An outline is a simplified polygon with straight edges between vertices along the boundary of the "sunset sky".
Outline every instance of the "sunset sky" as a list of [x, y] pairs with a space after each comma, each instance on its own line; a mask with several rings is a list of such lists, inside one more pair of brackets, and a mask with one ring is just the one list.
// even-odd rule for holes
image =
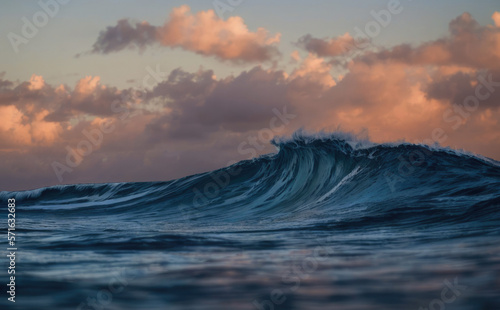
[[268, 141], [274, 136], [286, 136], [302, 128], [309, 132], [341, 130], [354, 133], [378, 143], [401, 141], [443, 145], [500, 160], [500, 6], [498, 1], [313, 1], [265, 1], [257, 0], [183, 1], [94, 1], [42, 0], [5, 2], [0, 5], [2, 48], [0, 52], [0, 190], [20, 190], [62, 184], [169, 180], [226, 166], [234, 162], [275, 151]]

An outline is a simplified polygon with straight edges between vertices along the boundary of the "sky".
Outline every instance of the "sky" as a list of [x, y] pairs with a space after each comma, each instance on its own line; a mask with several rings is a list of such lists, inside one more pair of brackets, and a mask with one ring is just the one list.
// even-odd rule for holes
[[0, 190], [22, 190], [62, 184], [169, 180], [218, 168], [276, 150], [269, 142], [274, 136], [288, 136], [297, 131], [320, 132], [347, 131], [380, 143], [401, 141], [441, 145], [500, 160], [500, 6], [498, 1], [314, 1], [262, 1], [258, 0], [162, 1], [100, 1], [42, 0], [3, 2], [0, 6], [2, 47], [0, 51]]

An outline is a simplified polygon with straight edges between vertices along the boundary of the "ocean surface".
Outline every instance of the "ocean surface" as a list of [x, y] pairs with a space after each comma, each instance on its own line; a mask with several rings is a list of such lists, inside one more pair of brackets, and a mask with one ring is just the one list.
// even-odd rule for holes
[[277, 152], [215, 171], [166, 182], [95, 184], [57, 186], [27, 191], [0, 192], [4, 220], [0, 220], [0, 228], [5, 237], [7, 229], [7, 199], [14, 198], [16, 203], [16, 304], [7, 301], [8, 263], [4, 254], [1, 282], [4, 288], [0, 302], [0, 309], [346, 309], [491, 309], [500, 310], [500, 163], [480, 156], [443, 148], [401, 143], [378, 145], [334, 135], [321, 137], [296, 135], [292, 138], [274, 140]]

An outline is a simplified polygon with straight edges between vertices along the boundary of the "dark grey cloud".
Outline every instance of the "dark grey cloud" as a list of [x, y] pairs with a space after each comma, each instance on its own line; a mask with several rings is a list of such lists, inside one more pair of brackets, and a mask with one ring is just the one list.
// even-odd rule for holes
[[491, 71], [486, 70], [472, 73], [457, 72], [455, 74], [435, 79], [427, 85], [425, 90], [427, 98], [432, 99], [442, 100], [451, 104], [457, 104], [462, 105], [466, 98], [471, 96], [477, 98], [480, 104], [478, 106], [479, 109], [494, 108], [500, 107], [500, 71]]
[[141, 23], [137, 22], [133, 23], [126, 19], [120, 19], [115, 26], [108, 26], [105, 31], [101, 31], [96, 41], [93, 46], [92, 52], [106, 54], [113, 52], [117, 52], [127, 48], [136, 47], [143, 49], [147, 46], [157, 43], [157, 30], [155, 26], [152, 26], [145, 22]]
[[218, 81], [213, 78], [213, 72], [209, 70], [196, 73], [188, 73], [178, 69], [173, 71], [165, 82], [160, 83], [147, 95], [150, 100], [155, 100], [162, 103], [171, 110], [167, 115], [163, 115], [153, 120], [146, 129], [148, 136], [155, 141], [175, 137], [179, 139], [193, 138], [198, 139], [206, 137], [209, 133], [224, 130], [235, 132], [243, 132], [253, 129], [268, 126], [269, 120], [273, 115], [272, 108], [279, 108], [289, 103], [288, 96], [289, 83], [285, 80], [283, 71], [268, 71], [256, 66], [249, 71], [245, 71], [235, 77], [229, 77]]
[[338, 37], [334, 38], [319, 38], [313, 37], [310, 33], [301, 37], [296, 43], [297, 46], [304, 49], [309, 52], [313, 53], [321, 57], [333, 57], [352, 54], [358, 51], [364, 50], [367, 46], [369, 42], [365, 39], [356, 39], [352, 37], [348, 34]]

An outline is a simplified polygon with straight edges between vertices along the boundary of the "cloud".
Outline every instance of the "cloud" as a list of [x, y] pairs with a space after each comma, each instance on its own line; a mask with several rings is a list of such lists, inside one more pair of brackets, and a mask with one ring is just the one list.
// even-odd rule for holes
[[291, 79], [296, 79], [296, 83], [300, 82], [305, 83], [309, 82], [315, 85], [321, 85], [325, 88], [333, 87], [336, 83], [331, 75], [332, 65], [328, 63], [326, 63], [324, 59], [316, 56], [310, 53], [300, 64], [298, 68], [293, 71], [291, 75]]
[[354, 39], [349, 33], [345, 33], [344, 35], [334, 38], [329, 39], [327, 38], [322, 39], [316, 38], [309, 34], [306, 35], [300, 38], [296, 44], [298, 46], [302, 48], [311, 53], [313, 53], [320, 57], [333, 57], [345, 55], [352, 53], [357, 50], [363, 49], [368, 42], [366, 39]]
[[0, 139], [3, 150], [9, 150], [13, 148], [22, 148], [28, 145], [52, 145], [59, 137], [62, 127], [57, 123], [48, 122], [44, 121], [44, 117], [49, 113], [46, 109], [33, 114], [33, 116], [28, 123], [25, 114], [14, 106], [0, 106]]
[[[500, 82], [500, 71], [481, 71], [470, 73], [459, 71], [458, 73], [435, 78], [427, 85], [426, 92], [426, 96], [431, 99], [441, 100], [453, 104], [461, 104], [470, 96], [480, 98], [480, 105], [478, 105], [478, 109], [500, 108], [500, 90], [496, 91], [493, 87], [497, 87]], [[495, 90], [490, 93], [489, 88]]]
[[494, 12], [493, 16], [492, 14], [492, 19], [493, 19], [496, 26], [496, 27], [500, 27], [500, 12]]
[[133, 46], [137, 46], [142, 49], [149, 45], [156, 43], [157, 28], [148, 24], [147, 22], [136, 23], [133, 25], [126, 19], [122, 19], [118, 21], [116, 26], [110, 26], [100, 33], [96, 43], [94, 43], [92, 52], [97, 53], [101, 53], [105, 54], [122, 50]]
[[44, 87], [46, 85], [42, 76], [37, 76], [34, 73], [30, 79], [30, 85], [27, 87], [31, 90], [38, 90]]
[[11, 81], [5, 80], [0, 79], [0, 89], [3, 88], [12, 86], [14, 84]]
[[370, 63], [380, 61], [398, 61], [416, 65], [459, 66], [474, 68], [491, 68], [500, 69], [500, 27], [481, 26], [472, 17], [469, 13], [464, 13], [449, 23], [449, 36], [435, 41], [427, 42], [416, 47], [405, 44], [399, 45], [390, 49], [383, 49], [382, 51], [367, 53], [360, 56], [360, 60]]
[[290, 61], [292, 62], [296, 62], [300, 61], [301, 57], [300, 56], [299, 51], [296, 50], [294, 51], [290, 54], [290, 59], [291, 57]]
[[[33, 74], [28, 82], [16, 83], [10, 81], [0, 80], [0, 106], [13, 106], [23, 114], [23, 119], [27, 122], [33, 121], [43, 112], [45, 121], [52, 122], [66, 122], [76, 117], [81, 117], [82, 115], [95, 116], [109, 116], [115, 114], [113, 111], [113, 103], [128, 104], [129, 99], [133, 97], [134, 90], [130, 89], [126, 89], [120, 90], [114, 87], [109, 87], [100, 84], [100, 77], [95, 77], [87, 76], [78, 81], [74, 89], [71, 89], [63, 84], [56, 87], [46, 84], [42, 76]], [[114, 109], [118, 109], [117, 105]]]
[[179, 48], [207, 56], [213, 56], [221, 60], [227, 60], [235, 62], [261, 62], [270, 60], [279, 54], [277, 44], [280, 40], [280, 33], [271, 37], [265, 28], [258, 28], [256, 32], [249, 31], [242, 18], [235, 16], [224, 20], [218, 17], [213, 10], [202, 11], [195, 14], [191, 13], [189, 6], [184, 5], [173, 10], [163, 26], [153, 26], [146, 22], [131, 24], [131, 22], [125, 19], [118, 21], [117, 25], [109, 27], [100, 33], [98, 39], [94, 44], [92, 52], [105, 54], [118, 51], [136, 46], [142, 49], [151, 45]]
[[148, 137], [156, 141], [169, 138], [182, 139], [198, 139], [203, 138], [212, 133], [221, 131], [238, 132], [243, 132], [266, 126], [272, 113], [272, 108], [280, 108], [287, 103], [287, 87], [286, 74], [281, 71], [264, 70], [260, 67], [255, 67], [249, 71], [245, 71], [236, 76], [231, 76], [221, 80], [216, 80], [211, 70], [191, 74], [178, 69], [173, 71], [167, 80], [157, 85], [148, 96], [154, 100], [158, 100], [166, 106], [168, 112], [156, 118], [148, 125], [147, 130]]

